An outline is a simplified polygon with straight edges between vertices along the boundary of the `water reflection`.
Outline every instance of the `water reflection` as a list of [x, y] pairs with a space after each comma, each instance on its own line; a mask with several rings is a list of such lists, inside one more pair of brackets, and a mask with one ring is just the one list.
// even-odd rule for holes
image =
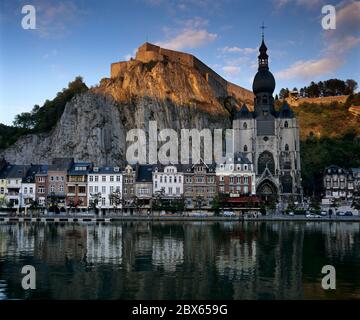
[[[358, 223], [285, 222], [244, 222], [240, 223], [224, 222], [130, 222], [106, 224], [28, 223], [0, 223], [0, 299], [16, 298], [51, 299], [261, 299], [291, 299], [360, 298], [360, 229]], [[26, 264], [35, 265], [37, 272], [37, 290], [25, 293], [21, 288], [21, 267]], [[330, 292], [321, 289], [321, 267], [326, 264], [335, 265], [337, 272], [337, 290]]]

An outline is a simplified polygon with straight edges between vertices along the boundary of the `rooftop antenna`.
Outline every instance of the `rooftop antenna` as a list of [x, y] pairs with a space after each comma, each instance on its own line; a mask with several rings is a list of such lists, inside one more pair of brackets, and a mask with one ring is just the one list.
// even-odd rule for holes
[[264, 29], [267, 28], [264, 24], [264, 21], [263, 21], [261, 26], [260, 29], [262, 29], [262, 39], [264, 42]]

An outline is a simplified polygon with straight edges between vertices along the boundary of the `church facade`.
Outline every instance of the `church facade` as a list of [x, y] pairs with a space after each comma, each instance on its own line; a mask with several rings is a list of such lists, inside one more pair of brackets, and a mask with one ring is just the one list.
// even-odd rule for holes
[[285, 101], [279, 110], [275, 110], [273, 94], [275, 87], [275, 78], [269, 70], [267, 50], [263, 37], [259, 52], [258, 60], [259, 66], [253, 82], [253, 90], [255, 97], [253, 112], [249, 111], [246, 105], [243, 105], [240, 110], [236, 112], [233, 122], [233, 126], [235, 138], [235, 143], [234, 148], [235, 152], [243, 152], [250, 159], [254, 165], [256, 176], [256, 193], [267, 200], [278, 200], [287, 202], [291, 200], [296, 201], [301, 201], [302, 197], [299, 128], [297, 120], [292, 110]]

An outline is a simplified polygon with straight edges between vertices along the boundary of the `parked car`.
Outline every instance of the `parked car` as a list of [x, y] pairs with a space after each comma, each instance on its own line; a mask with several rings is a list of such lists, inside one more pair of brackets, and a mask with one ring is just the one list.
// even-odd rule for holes
[[288, 215], [293, 216], [294, 216], [294, 211], [293, 213], [292, 211], [288, 213]]
[[316, 214], [308, 214], [307, 213], [306, 218], [321, 218], [321, 216]]
[[344, 212], [340, 211], [339, 211], [335, 214], [338, 216], [343, 216], [346, 214]]
[[192, 213], [191, 216], [198, 217], [207, 217], [208, 215], [208, 214], [200, 212], [194, 212], [196, 213]]
[[353, 216], [353, 213], [350, 211], [346, 211], [345, 214], [345, 216]]
[[327, 214], [327, 212], [326, 211], [322, 211], [320, 212], [321, 216], [326, 216]]
[[234, 212], [232, 211], [224, 211], [223, 214], [223, 216], [230, 217], [236, 216]]

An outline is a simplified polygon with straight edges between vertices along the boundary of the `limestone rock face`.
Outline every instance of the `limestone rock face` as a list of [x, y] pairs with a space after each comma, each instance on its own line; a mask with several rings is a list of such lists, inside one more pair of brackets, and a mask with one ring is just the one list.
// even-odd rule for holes
[[100, 85], [82, 94], [75, 97], [66, 105], [63, 115], [52, 132], [45, 134], [33, 134], [22, 137], [13, 145], [2, 153], [6, 160], [12, 163], [22, 164], [37, 163], [50, 163], [53, 157], [74, 157], [76, 161], [89, 161], [101, 166], [110, 165], [121, 165], [126, 153], [126, 135], [129, 129], [140, 128], [147, 130], [150, 119], [157, 122], [158, 129], [171, 128], [179, 131], [183, 128], [211, 129], [218, 128], [231, 128], [231, 123], [228, 111], [224, 108], [221, 99], [217, 98], [211, 87], [204, 78], [196, 69], [178, 63], [163, 61], [145, 63], [134, 60], [128, 62], [115, 79], [102, 79]]

